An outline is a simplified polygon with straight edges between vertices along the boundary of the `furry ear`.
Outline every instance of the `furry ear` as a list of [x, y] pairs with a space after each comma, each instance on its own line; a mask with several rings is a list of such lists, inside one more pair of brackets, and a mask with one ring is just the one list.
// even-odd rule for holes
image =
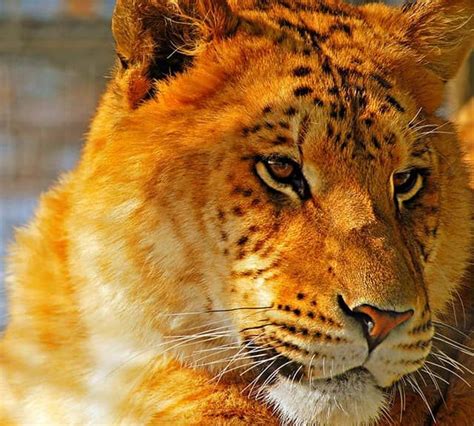
[[474, 0], [417, 0], [413, 2], [405, 4], [402, 9], [403, 19], [402, 38], [400, 42], [414, 53], [414, 58], [401, 60], [399, 68], [400, 73], [410, 86], [411, 91], [417, 96], [420, 103], [428, 112], [433, 112], [441, 106], [445, 96], [445, 83], [456, 75], [467, 55], [473, 47], [474, 29]]
[[456, 74], [470, 50], [474, 47], [474, 0], [422, 0], [405, 4], [402, 9], [407, 21], [404, 33], [403, 42], [417, 52], [423, 64], [435, 73], [445, 82], [453, 78]]
[[440, 107], [445, 97], [446, 82], [454, 78], [474, 45], [474, 0], [415, 0], [415, 2], [405, 4], [401, 10], [406, 20], [403, 29], [401, 42], [415, 52], [416, 61], [422, 64], [422, 68], [401, 62], [401, 74], [406, 76], [412, 90], [418, 97], [421, 103], [429, 112], [433, 112]]
[[473, 47], [474, 29], [474, 0], [410, 0], [400, 9], [394, 9], [374, 4], [363, 7], [372, 21], [382, 27], [384, 31], [390, 34], [396, 53], [390, 65], [394, 73], [399, 75], [399, 79], [413, 94], [427, 111], [432, 112], [439, 108], [443, 100], [445, 92], [445, 83], [454, 77], [468, 54]]
[[119, 60], [118, 78], [122, 80], [118, 83], [126, 90], [130, 107], [135, 108], [142, 100], [153, 96], [154, 81], [162, 79], [182, 71], [192, 60], [193, 55], [206, 43], [214, 39], [224, 38], [232, 33], [237, 26], [238, 21], [225, 0], [117, 0], [112, 23], [112, 28], [116, 44], [116, 49]]

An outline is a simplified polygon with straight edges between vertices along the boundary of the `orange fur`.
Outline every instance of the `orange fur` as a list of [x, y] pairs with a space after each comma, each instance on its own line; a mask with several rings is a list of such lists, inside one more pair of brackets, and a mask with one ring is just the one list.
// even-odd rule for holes
[[[0, 423], [5, 424], [53, 423], [106, 424], [276, 424], [290, 420], [296, 424], [383, 424], [383, 414], [405, 425], [425, 425], [432, 416], [447, 424], [462, 425], [474, 416], [472, 391], [462, 380], [469, 380], [470, 350], [449, 344], [447, 337], [468, 347], [473, 344], [462, 333], [471, 327], [472, 278], [463, 278], [470, 256], [472, 203], [466, 170], [452, 126], [434, 115], [442, 100], [445, 81], [452, 78], [471, 44], [473, 6], [471, 0], [426, 0], [403, 10], [377, 5], [356, 8], [336, 1], [214, 1], [118, 0], [113, 26], [119, 58], [114, 76], [102, 100], [78, 166], [42, 198], [34, 221], [17, 233], [9, 261], [10, 322], [0, 345]], [[353, 312], [364, 304], [389, 312], [413, 311], [412, 318], [399, 325], [369, 354], [361, 316]], [[278, 183], [263, 163], [278, 154], [299, 163], [307, 186]], [[393, 194], [392, 174], [411, 168], [423, 169], [419, 192], [403, 203]], [[276, 362], [280, 372], [260, 380]], [[397, 384], [404, 389], [405, 398], [395, 397]], [[426, 408], [417, 392], [417, 385], [426, 397]]]

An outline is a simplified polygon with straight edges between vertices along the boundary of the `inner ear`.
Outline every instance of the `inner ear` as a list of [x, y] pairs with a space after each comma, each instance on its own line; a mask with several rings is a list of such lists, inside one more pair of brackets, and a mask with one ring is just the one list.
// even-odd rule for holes
[[154, 96], [154, 82], [174, 75], [181, 72], [192, 63], [193, 57], [202, 47], [213, 40], [229, 36], [236, 28], [238, 21], [225, 0], [118, 0], [115, 8], [112, 25], [118, 59], [118, 70], [117, 79], [120, 79], [119, 85], [126, 93], [130, 107], [134, 108], [142, 101]]

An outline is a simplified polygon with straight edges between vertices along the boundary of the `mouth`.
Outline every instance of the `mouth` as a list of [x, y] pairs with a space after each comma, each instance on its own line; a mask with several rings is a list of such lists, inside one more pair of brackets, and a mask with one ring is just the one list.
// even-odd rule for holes
[[365, 368], [361, 366], [348, 370], [343, 373], [333, 376], [322, 378], [311, 378], [311, 369], [308, 370], [307, 366], [280, 353], [275, 348], [259, 346], [253, 343], [247, 343], [250, 353], [258, 353], [254, 358], [257, 363], [256, 369], [257, 373], [258, 381], [267, 385], [271, 385], [277, 381], [281, 377], [288, 379], [294, 382], [304, 383], [314, 390], [322, 384], [340, 386], [351, 384], [351, 385], [359, 379], [363, 380], [372, 375]]
[[254, 358], [257, 372], [255, 382], [260, 384], [256, 397], [263, 396], [269, 405], [274, 407], [285, 424], [322, 424], [329, 425], [352, 424], [372, 424], [378, 420], [387, 402], [386, 393], [378, 386], [372, 373], [362, 366], [355, 367], [333, 376], [313, 378], [311, 367], [292, 359], [278, 352], [274, 347], [259, 345], [254, 342], [247, 342], [247, 347]]

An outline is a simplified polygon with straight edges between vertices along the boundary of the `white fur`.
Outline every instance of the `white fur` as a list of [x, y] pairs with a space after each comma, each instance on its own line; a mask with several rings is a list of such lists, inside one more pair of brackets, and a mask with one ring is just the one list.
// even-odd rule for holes
[[123, 379], [133, 370], [144, 366], [156, 355], [155, 351], [139, 348], [127, 339], [101, 336], [92, 336], [90, 340], [90, 348], [94, 361], [93, 368], [87, 380], [88, 391], [84, 409], [88, 420], [91, 424], [104, 423], [112, 424], [116, 420], [114, 416], [123, 399], [136, 385], [140, 377], [135, 377], [135, 382]]
[[297, 426], [322, 425], [326, 426], [367, 425], [373, 424], [380, 416], [385, 400], [385, 395], [375, 384], [369, 373], [361, 371], [348, 372], [346, 379], [319, 380], [313, 383], [311, 389], [309, 385], [294, 383], [288, 379], [280, 377], [278, 382], [269, 388], [266, 395], [266, 400], [276, 408], [284, 424], [290, 423]]

